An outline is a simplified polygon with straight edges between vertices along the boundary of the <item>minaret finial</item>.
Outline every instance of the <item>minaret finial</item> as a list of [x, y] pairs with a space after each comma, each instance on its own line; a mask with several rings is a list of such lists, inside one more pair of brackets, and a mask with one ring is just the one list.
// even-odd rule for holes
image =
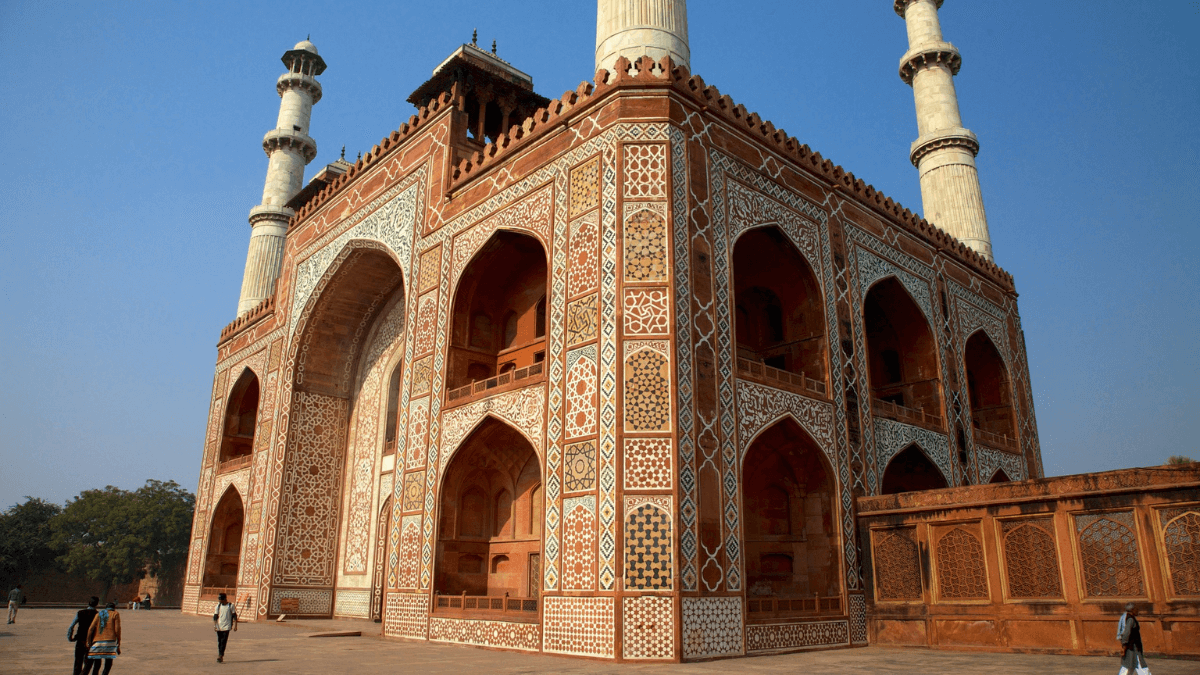
[[478, 33], [477, 29], [474, 29], [473, 32], [472, 42], [472, 46], [477, 46], [477, 41]]
[[495, 55], [497, 54], [497, 42], [494, 38], [492, 46], [492, 54]]
[[911, 145], [910, 160], [918, 169], [925, 218], [989, 260], [993, 259], [987, 222], [975, 160], [979, 145], [976, 136], [962, 125], [953, 79], [962, 63], [957, 49], [943, 38], [937, 12], [943, 0], [895, 0], [894, 9], [907, 23], [910, 47], [901, 60], [899, 74], [903, 81], [912, 86], [916, 105], [919, 138]]
[[346, 147], [344, 144], [341, 148], [341, 154], [340, 159], [344, 161], [345, 159], [345, 153]]
[[618, 58], [625, 55], [631, 62], [645, 55], [657, 60], [669, 55], [677, 66], [690, 67], [690, 51], [688, 35], [686, 0], [640, 0], [636, 3], [625, 0], [598, 0], [597, 36], [595, 58], [596, 70], [605, 69], [612, 70]]

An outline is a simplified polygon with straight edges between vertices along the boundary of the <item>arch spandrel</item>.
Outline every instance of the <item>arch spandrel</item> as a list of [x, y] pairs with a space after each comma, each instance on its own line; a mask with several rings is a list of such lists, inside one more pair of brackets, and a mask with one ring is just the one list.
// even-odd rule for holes
[[[471, 263], [498, 231], [508, 231], [532, 236], [539, 241], [545, 253], [552, 250], [552, 225], [554, 204], [551, 186], [547, 186], [496, 213], [453, 237], [451, 256], [450, 297], [455, 297], [463, 274]], [[548, 266], [551, 260], [547, 257]]]
[[835, 412], [832, 404], [744, 380], [738, 380], [739, 461], [744, 460], [747, 450], [757, 437], [783, 419], [792, 419], [811, 437], [833, 467], [838, 465], [836, 441], [833, 432], [835, 425]]
[[[894, 277], [924, 314], [927, 324], [933, 333], [932, 327], [938, 325], [931, 295], [930, 284], [925, 280], [877, 256], [865, 248], [857, 247], [857, 256], [861, 297], [865, 299], [870, 290], [880, 282], [890, 277]], [[935, 344], [937, 338], [934, 332]]]
[[327, 280], [330, 271], [344, 256], [348, 247], [355, 241], [376, 244], [393, 256], [400, 268], [406, 271], [405, 282], [407, 288], [412, 250], [412, 240], [416, 226], [416, 219], [423, 201], [420, 187], [424, 184], [424, 166], [366, 206], [362, 207], [344, 220], [355, 224], [336, 235], [327, 235], [312, 248], [313, 252], [295, 266], [292, 303], [289, 318], [289, 333], [295, 334], [301, 313], [311, 305], [310, 298], [321, 282]]
[[[407, 278], [394, 253], [381, 243], [371, 241], [354, 240], [347, 242], [313, 292], [295, 325], [289, 356], [296, 364], [294, 387], [343, 398], [348, 398], [357, 375], [356, 363], [364, 347], [364, 341], [375, 321], [397, 291], [404, 292]], [[357, 330], [346, 344], [338, 345], [339, 340], [345, 341], [333, 326], [357, 321]], [[315, 320], [324, 312], [331, 312], [335, 317], [325, 324]]]
[[545, 387], [536, 385], [498, 395], [447, 411], [442, 416], [442, 437], [439, 461], [440, 473], [444, 478], [445, 468], [466, 439], [489, 417], [493, 418], [514, 428], [530, 442], [540, 462], [544, 465]]

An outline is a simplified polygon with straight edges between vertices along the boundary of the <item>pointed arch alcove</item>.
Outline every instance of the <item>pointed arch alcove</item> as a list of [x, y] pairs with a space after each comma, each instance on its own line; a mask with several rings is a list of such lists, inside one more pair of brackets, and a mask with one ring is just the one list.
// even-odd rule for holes
[[882, 477], [880, 494], [890, 494], [944, 488], [948, 487], [947, 479], [917, 444], [913, 443], [898, 453], [889, 462]]
[[201, 594], [206, 597], [226, 592], [231, 602], [235, 600], [239, 576], [241, 548], [245, 517], [242, 497], [235, 487], [229, 486], [214, 509], [209, 528], [208, 545], [205, 558]]
[[546, 321], [547, 255], [541, 242], [531, 235], [501, 230], [492, 235], [466, 267], [457, 283], [451, 315], [450, 346], [446, 370], [448, 398], [453, 401], [473, 393], [456, 391], [476, 382], [489, 383], [488, 390], [502, 383], [488, 382], [501, 373], [509, 373], [506, 382], [540, 373], [546, 350]]
[[447, 465], [439, 497], [439, 524], [434, 587], [438, 596], [461, 596], [457, 598], [440, 597], [438, 609], [487, 611], [504, 607], [503, 600], [494, 608], [477, 596], [518, 599], [522, 612], [536, 612], [536, 599], [539, 594], [543, 500], [541, 466], [534, 447], [518, 430], [489, 415], [464, 441], [455, 452]]
[[750, 230], [741, 235], [735, 244], [733, 258], [736, 345], [740, 371], [799, 386], [809, 394], [825, 395], [827, 382], [826, 326], [821, 291], [812, 267], [787, 236], [773, 225]]
[[[354, 240], [343, 249], [319, 283], [298, 319], [292, 348], [296, 364], [288, 430], [288, 441], [280, 497], [277, 551], [272, 578], [277, 588], [314, 589], [309, 595], [322, 598], [307, 605], [314, 608], [304, 614], [328, 615], [332, 613], [332, 591], [341, 573], [366, 575], [365, 593], [370, 593], [369, 559], [372, 552], [372, 526], [377, 517], [372, 507], [377, 490], [376, 454], [382, 452], [388, 430], [385, 415], [391, 372], [385, 370], [388, 352], [379, 343], [383, 330], [403, 333], [404, 276], [391, 251], [379, 243]], [[271, 614], [280, 611], [273, 600]]]
[[763, 431], [750, 445], [743, 460], [743, 529], [748, 608], [752, 618], [817, 612], [840, 613], [839, 536], [836, 523], [836, 484], [832, 467], [814, 440], [789, 416]]
[[244, 465], [253, 452], [260, 396], [260, 386], [258, 378], [251, 369], [245, 368], [231, 390], [226, 406], [219, 461], [223, 470], [235, 468], [230, 465]]
[[1016, 418], [1008, 370], [998, 350], [986, 332], [979, 330], [968, 338], [964, 351], [964, 359], [973, 432], [977, 443], [1015, 452], [1019, 451], [1016, 433]]
[[888, 277], [871, 286], [863, 305], [869, 379], [873, 408], [876, 414], [945, 433], [940, 372], [935, 339], [926, 317], [900, 282], [894, 277]]

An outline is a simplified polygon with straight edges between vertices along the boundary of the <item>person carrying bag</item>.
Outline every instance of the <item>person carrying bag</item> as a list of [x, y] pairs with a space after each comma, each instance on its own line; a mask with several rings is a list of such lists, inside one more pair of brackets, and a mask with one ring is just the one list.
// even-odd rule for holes
[[1126, 612], [1119, 623], [1120, 634], [1119, 638], [1123, 648], [1121, 669], [1117, 675], [1152, 675], [1145, 661], [1140, 633], [1140, 626], [1137, 620], [1137, 610], [1135, 604], [1131, 602], [1125, 605]]

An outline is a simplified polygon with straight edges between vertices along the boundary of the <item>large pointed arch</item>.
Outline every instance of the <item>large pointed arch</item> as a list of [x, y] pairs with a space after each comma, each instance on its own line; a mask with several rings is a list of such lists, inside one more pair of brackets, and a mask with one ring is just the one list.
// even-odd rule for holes
[[456, 281], [450, 315], [450, 343], [446, 365], [447, 390], [454, 390], [480, 380], [487, 380], [502, 371], [522, 369], [545, 360], [546, 338], [544, 302], [548, 283], [548, 257], [544, 243], [533, 234], [502, 228], [493, 233], [471, 258]]
[[242, 495], [235, 486], [230, 484], [217, 502], [208, 525], [208, 543], [205, 556], [202, 584], [202, 596], [215, 596], [220, 593], [225, 593], [230, 596], [232, 602], [236, 595], [241, 562], [240, 558], [245, 520], [245, 512]]
[[[812, 437], [792, 417], [787, 416], [758, 434], [747, 451], [742, 464], [743, 534], [747, 589], [750, 613], [779, 616], [802, 611], [818, 612], [822, 605], [813, 598], [836, 598], [841, 594], [840, 555], [840, 534], [838, 526], [836, 471]], [[810, 609], [798, 603], [793, 607], [792, 598], [816, 602]], [[831, 601], [824, 604], [826, 609], [832, 608]]]
[[935, 335], [924, 313], [900, 279], [891, 274], [876, 281], [865, 294], [863, 304], [863, 318], [866, 340], [868, 373], [873, 409], [876, 414], [944, 432], [945, 427], [939, 359]]
[[[741, 231], [733, 244], [733, 288], [735, 337], [738, 359], [765, 366], [753, 372], [773, 373], [779, 371], [801, 376], [797, 378], [776, 375], [770, 379], [790, 383], [795, 379], [803, 388], [823, 395], [827, 388], [828, 357], [826, 339], [827, 330], [822, 289], [814, 266], [779, 227], [773, 224], [764, 224]], [[806, 386], [806, 378], [814, 381], [813, 386]]]
[[260, 400], [260, 382], [256, 373], [249, 367], [245, 367], [239, 376], [227, 397], [220, 449], [219, 463], [225, 468], [243, 458], [248, 458], [253, 454]]
[[[543, 496], [541, 461], [527, 438], [515, 427], [488, 416], [472, 431], [447, 465], [438, 495], [438, 539], [434, 580], [435, 591], [439, 594], [523, 598], [537, 598], [538, 590], [531, 580], [539, 577], [529, 573], [531, 566], [541, 560], [541, 525], [535, 515], [543, 513], [542, 505], [534, 503]], [[475, 608], [481, 610], [491, 605], [477, 600]]]
[[[313, 290], [296, 322], [295, 335], [289, 348], [289, 360], [293, 365], [290, 404], [285, 410], [288, 434], [281, 489], [272, 574], [276, 584], [312, 589], [330, 600], [336, 582], [343, 518], [354, 533], [364, 533], [347, 540], [352, 545], [356, 569], [367, 572], [365, 560], [369, 556], [371, 515], [369, 507], [365, 519], [351, 517], [361, 513], [360, 504], [370, 504], [374, 493], [372, 476], [363, 477], [362, 464], [373, 465], [373, 456], [364, 458], [346, 445], [362, 382], [363, 362], [380, 319], [405, 293], [404, 274], [394, 252], [383, 243], [354, 239], [345, 243]], [[383, 430], [373, 424], [369, 447], [382, 446]], [[349, 514], [343, 515], [344, 493], [350, 489]], [[347, 481], [347, 463], [355, 462], [354, 480]]]
[[966, 377], [972, 429], [977, 444], [986, 445], [1015, 452], [1019, 450], [1017, 431], [1017, 418], [1008, 366], [988, 333], [982, 327], [967, 338], [963, 353], [963, 363]]

